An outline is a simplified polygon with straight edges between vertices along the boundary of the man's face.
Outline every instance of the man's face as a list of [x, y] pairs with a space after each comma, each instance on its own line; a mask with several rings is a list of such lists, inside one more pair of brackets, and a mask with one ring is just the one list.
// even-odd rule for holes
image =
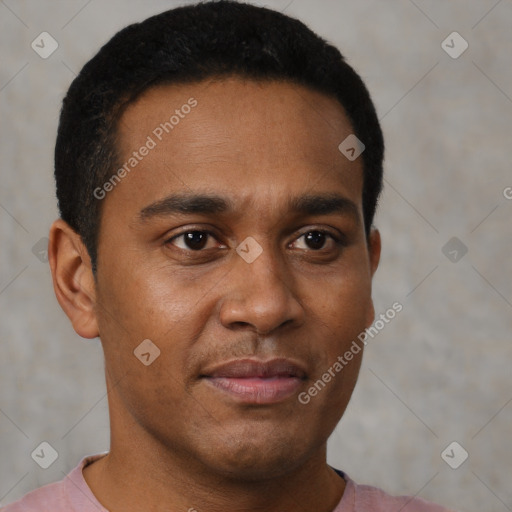
[[[190, 85], [162, 86], [149, 90], [124, 112], [119, 129], [120, 163], [127, 162], [136, 150], [141, 160], [104, 199], [98, 251], [97, 302], [96, 315], [109, 377], [113, 435], [122, 429], [142, 429], [179, 456], [224, 475], [234, 471], [242, 478], [268, 477], [296, 467], [323, 450], [327, 439], [344, 412], [356, 382], [361, 360], [360, 352], [306, 404], [298, 400], [349, 348], [354, 340], [372, 322], [371, 279], [378, 260], [378, 236], [375, 232], [367, 245], [362, 214], [362, 158], [350, 162], [337, 147], [353, 131], [339, 103], [323, 95], [290, 83], [259, 83], [233, 78]], [[147, 367], [133, 353], [148, 338], [161, 352]], [[156, 129], [179, 109], [182, 115], [169, 133]], [[138, 150], [143, 145], [153, 146], [143, 158]], [[192, 97], [198, 102], [191, 108], [180, 109]], [[195, 195], [217, 197], [217, 201], [195, 199]]]

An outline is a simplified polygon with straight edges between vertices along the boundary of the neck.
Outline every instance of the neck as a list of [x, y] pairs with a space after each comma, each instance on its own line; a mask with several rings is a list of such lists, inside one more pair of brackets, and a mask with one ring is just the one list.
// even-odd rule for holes
[[98, 500], [110, 512], [133, 512], [143, 510], [150, 512], [177, 510], [220, 512], [228, 510], [235, 512], [248, 512], [265, 510], [269, 512], [277, 512], [282, 510], [332, 512], [340, 500], [346, 483], [326, 464], [324, 452], [321, 457], [314, 457], [296, 470], [274, 479], [247, 482], [211, 474], [205, 469], [200, 472], [182, 463], [173, 455], [164, 450], [147, 451], [145, 444], [134, 446], [127, 443], [120, 448], [113, 443], [109, 454], [84, 469], [84, 478]]

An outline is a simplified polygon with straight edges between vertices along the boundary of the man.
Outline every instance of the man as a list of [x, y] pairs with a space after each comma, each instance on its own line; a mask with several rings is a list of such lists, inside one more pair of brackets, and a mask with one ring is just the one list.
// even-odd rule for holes
[[357, 380], [364, 344], [362, 335], [375, 319], [370, 288], [380, 257], [380, 235], [371, 225], [382, 184], [383, 138], [373, 105], [363, 82], [339, 53], [298, 21], [271, 10], [223, 0], [171, 10], [120, 31], [82, 70], [64, 100], [55, 152], [55, 172], [61, 217], [50, 228], [49, 257], [56, 297], [77, 333], [84, 338], [100, 337], [104, 351], [111, 426], [110, 452], [87, 457], [62, 481], [31, 492], [5, 511], [247, 511], [341, 512], [358, 511], [442, 511], [446, 509], [414, 497], [392, 497], [378, 489], [360, 485], [326, 463], [326, 442], [345, 410]]

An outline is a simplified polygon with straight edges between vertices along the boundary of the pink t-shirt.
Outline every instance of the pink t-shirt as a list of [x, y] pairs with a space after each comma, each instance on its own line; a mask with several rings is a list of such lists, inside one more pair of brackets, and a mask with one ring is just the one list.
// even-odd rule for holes
[[[109, 512], [98, 501], [87, 484], [81, 470], [88, 464], [106, 455], [102, 453], [85, 457], [80, 461], [79, 465], [75, 468], [61, 481], [46, 485], [27, 494], [19, 500], [2, 508], [2, 512]], [[346, 487], [342, 498], [333, 512], [455, 512], [418, 498], [404, 496], [398, 497], [393, 497], [374, 487], [355, 484], [345, 473]]]

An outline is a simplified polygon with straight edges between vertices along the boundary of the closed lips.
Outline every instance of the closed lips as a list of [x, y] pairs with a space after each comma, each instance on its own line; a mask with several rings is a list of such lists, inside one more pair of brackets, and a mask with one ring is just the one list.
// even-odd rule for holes
[[220, 392], [223, 397], [228, 399], [231, 403], [256, 405], [260, 406], [280, 403], [288, 399], [298, 391], [306, 377], [306, 373], [301, 365], [290, 360], [281, 358], [265, 361], [250, 359], [233, 360], [216, 366], [211, 369], [207, 369], [201, 376], [206, 384], [216, 393]]
[[283, 377], [295, 377], [301, 379], [306, 378], [306, 373], [304, 369], [296, 363], [286, 359], [275, 359], [267, 361], [262, 361], [246, 359], [235, 360], [220, 364], [211, 369], [203, 372], [202, 377], [221, 378], [234, 378], [238, 379], [249, 378], [256, 378], [265, 379]]

